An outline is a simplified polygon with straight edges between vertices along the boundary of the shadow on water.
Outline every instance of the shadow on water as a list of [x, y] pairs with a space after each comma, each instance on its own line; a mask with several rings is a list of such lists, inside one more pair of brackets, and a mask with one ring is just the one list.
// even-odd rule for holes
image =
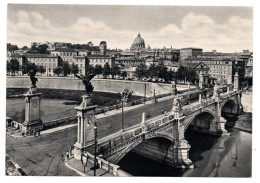
[[[119, 165], [121, 169], [134, 176], [164, 176], [181, 177], [188, 170], [186, 169], [177, 169], [158, 162], [142, 156], [133, 152], [130, 151], [118, 164]], [[192, 131], [188, 129], [185, 133], [185, 137], [191, 146], [190, 153], [190, 158], [193, 162], [194, 163], [203, 159], [202, 154], [202, 153], [211, 149], [218, 140], [219, 137]]]
[[217, 142], [219, 138], [218, 136], [211, 135], [193, 131], [188, 128], [186, 132], [185, 133], [185, 138], [191, 146], [189, 156], [191, 160], [195, 165], [195, 169], [196, 167], [196, 162], [202, 160], [203, 158], [201, 154], [206, 151], [210, 150]]

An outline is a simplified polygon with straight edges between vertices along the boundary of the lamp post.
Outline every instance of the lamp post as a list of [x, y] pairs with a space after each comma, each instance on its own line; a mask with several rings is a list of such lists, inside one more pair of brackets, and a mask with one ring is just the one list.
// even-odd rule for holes
[[97, 154], [96, 156], [97, 152], [96, 154], [97, 148], [97, 128], [96, 121], [94, 121], [94, 142], [95, 140], [94, 149], [94, 176], [96, 176], [96, 160]]
[[124, 130], [124, 98], [122, 98], [122, 115], [121, 126], [123, 132]]

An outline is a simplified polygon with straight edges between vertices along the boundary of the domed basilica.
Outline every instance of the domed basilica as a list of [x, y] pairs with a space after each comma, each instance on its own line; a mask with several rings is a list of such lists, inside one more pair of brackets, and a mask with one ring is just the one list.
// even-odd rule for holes
[[145, 49], [145, 42], [143, 38], [141, 36], [139, 32], [138, 34], [130, 48], [131, 53], [133, 51], [141, 51]]

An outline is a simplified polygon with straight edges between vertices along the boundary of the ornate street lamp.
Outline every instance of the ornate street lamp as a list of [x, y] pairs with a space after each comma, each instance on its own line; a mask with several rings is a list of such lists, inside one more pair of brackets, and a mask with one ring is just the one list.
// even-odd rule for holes
[[121, 120], [122, 131], [124, 131], [124, 105], [128, 102], [132, 95], [133, 91], [129, 91], [128, 89], [124, 89], [124, 91], [122, 93], [122, 100], [121, 98], [122, 104], [122, 122]]

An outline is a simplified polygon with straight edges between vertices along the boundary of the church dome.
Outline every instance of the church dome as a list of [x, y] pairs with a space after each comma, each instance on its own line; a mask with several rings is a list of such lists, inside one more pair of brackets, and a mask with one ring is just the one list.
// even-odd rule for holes
[[132, 47], [137, 48], [145, 48], [145, 42], [143, 38], [141, 37], [140, 32], [137, 37], [135, 39], [132, 45]]

